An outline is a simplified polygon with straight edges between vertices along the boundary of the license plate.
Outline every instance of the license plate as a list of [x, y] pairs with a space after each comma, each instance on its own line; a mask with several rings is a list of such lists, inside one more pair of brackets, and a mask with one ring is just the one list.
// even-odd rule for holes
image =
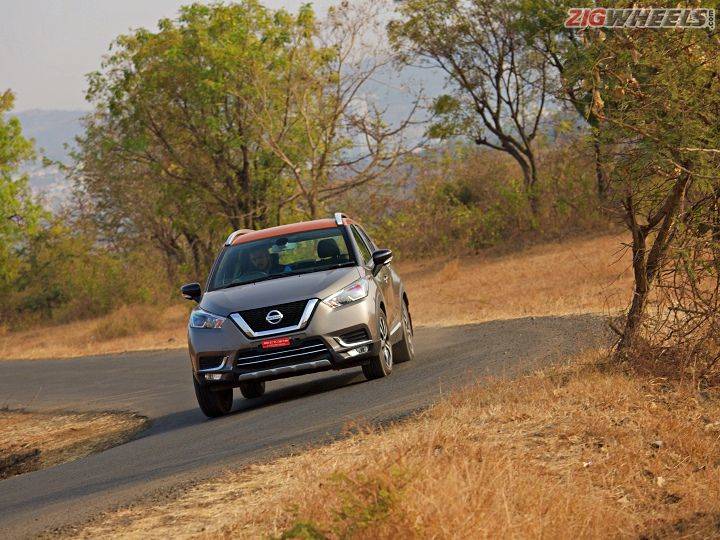
[[264, 349], [284, 347], [289, 346], [291, 342], [290, 338], [285, 337], [283, 338], [278, 338], [263, 340], [260, 346]]

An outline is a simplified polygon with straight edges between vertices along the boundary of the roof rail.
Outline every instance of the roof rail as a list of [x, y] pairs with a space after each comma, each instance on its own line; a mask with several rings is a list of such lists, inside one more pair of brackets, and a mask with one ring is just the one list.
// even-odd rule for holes
[[231, 245], [234, 240], [239, 236], [251, 232], [255, 232], [251, 229], [240, 229], [235, 231], [229, 235], [225, 242], [225, 245]]
[[346, 214], [340, 212], [336, 212], [334, 215], [334, 219], [336, 224], [340, 226], [341, 225], [343, 225], [343, 218], [347, 218]]

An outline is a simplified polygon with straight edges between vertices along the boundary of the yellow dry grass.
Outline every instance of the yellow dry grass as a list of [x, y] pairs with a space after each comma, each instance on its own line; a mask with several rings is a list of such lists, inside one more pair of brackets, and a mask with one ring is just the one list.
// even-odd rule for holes
[[72, 535], [81, 537], [172, 538], [500, 538], [717, 537], [720, 533], [720, 399], [715, 394], [699, 394], [681, 384], [662, 379], [626, 373], [603, 366], [601, 352], [583, 357], [568, 367], [548, 369], [513, 381], [489, 381], [454, 394], [415, 418], [386, 428], [368, 429], [333, 444], [288, 457], [227, 472], [210, 481], [197, 484], [158, 504], [143, 504], [104, 515]]
[[402, 265], [401, 270], [408, 291], [414, 321], [420, 325], [451, 325], [505, 318], [580, 313], [610, 313], [628, 306], [632, 289], [631, 255], [622, 248], [623, 236], [610, 235], [535, 246], [518, 253], [495, 257], [479, 256]]
[[129, 413], [30, 412], [4, 409], [0, 409], [0, 479], [22, 473], [44, 468], [75, 459], [109, 448], [123, 442], [143, 427], [146, 421], [143, 417]]
[[[399, 263], [398, 269], [405, 282], [409, 294], [414, 322], [418, 325], [451, 325], [505, 318], [595, 312], [612, 312], [626, 306], [631, 296], [632, 285], [629, 255], [621, 250], [623, 237], [614, 235], [540, 245], [515, 253], [502, 256], [477, 255], [457, 259]], [[0, 360], [21, 359], [56, 358], [144, 350], [184, 347], [187, 315], [191, 306], [186, 302], [163, 309], [145, 306], [128, 306], [102, 318], [0, 334]]]
[[186, 343], [186, 324], [190, 306], [185, 304], [180, 304], [161, 309], [149, 306], [125, 306], [106, 316], [94, 319], [51, 326], [42, 326], [22, 331], [0, 334], [0, 360], [58, 358], [125, 352], [137, 350], [151, 350], [184, 347]]

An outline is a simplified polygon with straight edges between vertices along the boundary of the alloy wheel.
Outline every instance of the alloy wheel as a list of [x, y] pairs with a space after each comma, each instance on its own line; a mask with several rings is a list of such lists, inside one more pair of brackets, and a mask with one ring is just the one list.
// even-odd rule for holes
[[408, 313], [407, 306], [403, 303], [402, 316], [402, 322], [404, 329], [406, 343], [409, 350], [411, 354], [414, 353], [413, 332]]
[[381, 354], [383, 363], [388, 370], [392, 369], [393, 359], [392, 347], [389, 340], [387, 322], [385, 317], [380, 317], [379, 322], [379, 327], [381, 339]]

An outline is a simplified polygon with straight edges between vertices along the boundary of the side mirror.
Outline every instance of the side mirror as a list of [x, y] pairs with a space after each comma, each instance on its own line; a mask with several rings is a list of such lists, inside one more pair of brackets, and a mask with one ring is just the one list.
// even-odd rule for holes
[[183, 297], [189, 300], [194, 300], [195, 302], [199, 302], [202, 295], [201, 285], [198, 282], [186, 284], [181, 287], [181, 293]]
[[379, 272], [382, 267], [388, 264], [392, 261], [393, 255], [392, 251], [388, 249], [382, 249], [375, 251], [372, 255], [374, 265], [373, 273], [376, 274]]

